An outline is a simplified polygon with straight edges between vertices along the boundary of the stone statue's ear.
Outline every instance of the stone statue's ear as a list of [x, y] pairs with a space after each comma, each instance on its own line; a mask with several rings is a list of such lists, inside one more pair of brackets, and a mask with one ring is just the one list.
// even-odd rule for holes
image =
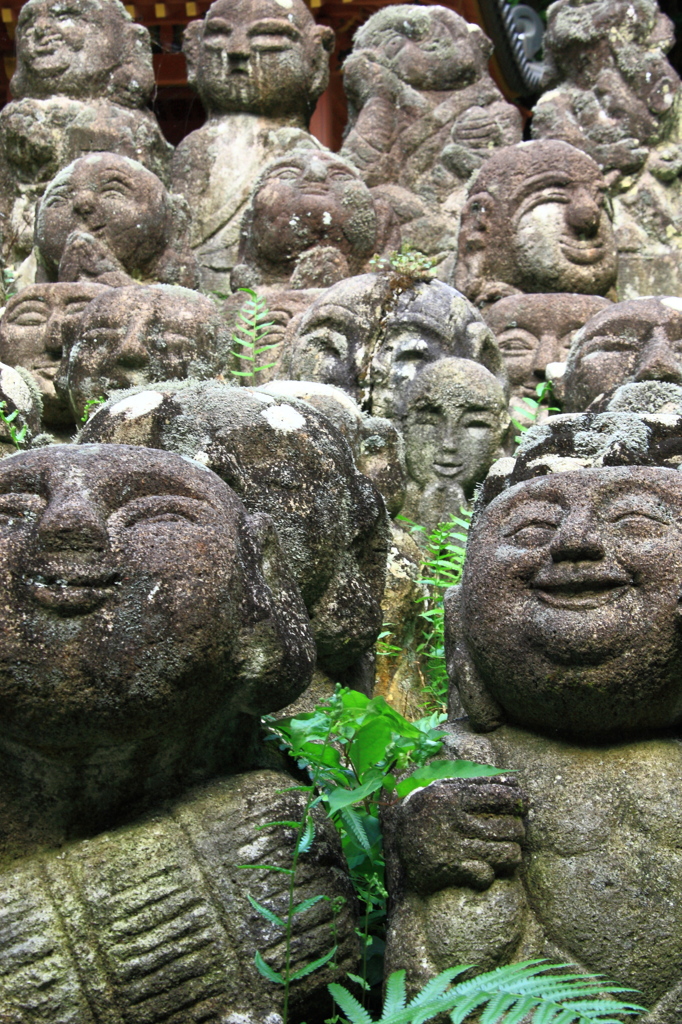
[[194, 86], [196, 82], [196, 70], [198, 62], [201, 39], [203, 35], [204, 22], [203, 19], [198, 19], [189, 23], [186, 27], [183, 34], [183, 43], [182, 50], [186, 59], [188, 84]]
[[472, 41], [478, 48], [480, 52], [482, 60], [482, 66], [484, 67], [493, 51], [494, 47], [492, 42], [478, 25], [469, 23], [467, 27]]
[[448, 708], [450, 720], [460, 717], [463, 710], [468, 716], [472, 727], [479, 732], [493, 731], [504, 723], [504, 713], [498, 704], [487, 691], [470, 656], [463, 636], [461, 612], [461, 586], [456, 586], [447, 590], [444, 597], [445, 617], [445, 653], [450, 685]]
[[314, 43], [313, 72], [309, 90], [310, 99], [313, 105], [326, 88], [329, 82], [329, 55], [333, 52], [335, 40], [335, 33], [329, 26], [315, 25], [312, 29]]

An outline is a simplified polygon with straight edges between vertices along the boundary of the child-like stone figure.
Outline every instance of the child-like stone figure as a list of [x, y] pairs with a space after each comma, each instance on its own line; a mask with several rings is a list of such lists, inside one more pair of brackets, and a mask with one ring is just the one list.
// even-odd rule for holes
[[654, 0], [590, 0], [577, 6], [572, 0], [560, 0], [552, 6], [543, 43], [545, 63], [544, 91], [533, 112], [532, 137], [563, 139], [592, 155], [607, 176], [614, 207], [619, 253], [619, 293], [625, 298], [676, 291], [682, 267], [677, 243], [682, 227], [680, 211], [682, 160], [682, 93], [679, 76], [665, 56], [675, 43], [674, 26]]
[[35, 241], [39, 265], [39, 279], [54, 281], [93, 281], [117, 287], [135, 283], [158, 282], [193, 287], [198, 283], [198, 268], [187, 242], [188, 215], [184, 200], [168, 192], [160, 179], [135, 160], [112, 153], [97, 153], [76, 160], [58, 174], [49, 184], [36, 212]]
[[242, 222], [238, 264], [232, 272], [232, 284], [256, 286], [260, 284], [292, 288], [329, 287], [339, 281], [362, 272], [372, 254], [398, 248], [400, 239], [396, 224], [386, 204], [375, 200], [355, 168], [334, 154], [312, 149], [300, 149], [269, 164], [257, 182]]
[[[492, 46], [479, 27], [469, 23], [451, 10], [438, 6], [395, 5], [379, 10], [356, 32], [352, 53], [344, 65], [344, 84], [349, 102], [350, 128], [341, 152], [355, 163], [370, 186], [394, 186], [384, 194], [401, 208], [399, 187], [424, 199], [433, 209], [456, 222], [463, 200], [463, 188], [473, 171], [498, 148], [521, 141], [521, 120], [518, 110], [505, 101], [486, 70]], [[449, 243], [446, 234], [431, 243]], [[411, 226], [404, 225], [405, 241]]]
[[34, 207], [48, 183], [61, 168], [86, 152], [108, 150], [134, 158], [165, 179], [168, 174], [171, 150], [150, 110], [144, 109], [155, 86], [149, 32], [134, 21], [118, 0], [32, 0], [21, 7], [16, 30], [16, 69], [11, 82], [13, 100], [0, 112], [0, 192], [3, 212], [2, 255], [6, 264], [28, 257], [32, 246]]
[[566, 143], [548, 140], [531, 142], [505, 148], [486, 161], [469, 189], [462, 216], [455, 284], [473, 303], [483, 306], [518, 292], [572, 292], [590, 295], [606, 295], [615, 282], [617, 267], [615, 242], [606, 203], [606, 182], [595, 160]]
[[528, 433], [517, 458], [494, 466], [480, 494], [471, 530], [462, 585], [446, 593], [446, 651], [453, 687], [449, 753], [515, 770], [513, 781], [436, 783], [401, 805], [388, 822], [389, 879], [396, 906], [390, 923], [387, 968], [407, 967], [414, 985], [452, 963], [474, 963], [481, 969], [539, 956], [605, 975], [638, 991], [638, 1000], [650, 1008], [646, 1024], [675, 1024], [682, 1011], [682, 906], [680, 828], [682, 749], [678, 736], [682, 720], [680, 594], [682, 584], [680, 422], [629, 413], [560, 417]]
[[93, 298], [106, 289], [102, 284], [83, 282], [29, 285], [9, 300], [0, 322], [0, 361], [12, 366], [21, 366], [31, 373], [40, 391], [42, 399], [42, 421], [46, 427], [61, 429], [73, 425], [73, 414], [67, 401], [55, 392], [55, 382], [74, 322]]
[[111, 390], [131, 388], [160, 380], [215, 377], [225, 369], [232, 343], [228, 327], [215, 304], [210, 298], [188, 289], [161, 285], [137, 286], [103, 289], [83, 310], [80, 317], [67, 326], [68, 346], [56, 383], [58, 393], [68, 404], [76, 420], [83, 416], [88, 402], [107, 396]]
[[632, 300], [616, 304], [593, 316], [575, 336], [569, 352], [564, 380], [565, 409], [570, 412], [581, 412], [600, 396], [625, 383], [653, 380], [682, 384], [682, 300], [674, 295]]
[[192, 242], [202, 268], [202, 286], [228, 292], [229, 272], [236, 263], [241, 222], [251, 191], [267, 162], [303, 145], [317, 149], [321, 148], [307, 130], [316, 101], [328, 84], [330, 52], [333, 47], [334, 31], [316, 23], [302, 0], [293, 0], [284, 7], [275, 0], [215, 0], [204, 20], [192, 22], [185, 31], [183, 48], [188, 64], [188, 80], [197, 90], [208, 115], [208, 123], [185, 138], [174, 153], [172, 186], [186, 197], [192, 211]]
[[[292, 780], [280, 771], [247, 770], [258, 763], [258, 716], [285, 704], [305, 688], [313, 670], [314, 644], [299, 591], [288, 573], [272, 523], [266, 516], [249, 516], [235, 494], [206, 467], [171, 453], [117, 445], [54, 446], [17, 455], [0, 463], [0, 556], [4, 613], [0, 627], [0, 789], [0, 860], [3, 886], [0, 999], [3, 1011], [20, 1010], [50, 1024], [86, 1024], [113, 1014], [132, 1022], [221, 1018], [239, 1011], [258, 1021], [279, 1007], [280, 992], [260, 978], [252, 959], [257, 948], [277, 970], [283, 957], [279, 933], [264, 935], [246, 899], [241, 864], [290, 866], [291, 841], [283, 830], [259, 831], [262, 822], [301, 813], [298, 796], [280, 793]], [[321, 820], [322, 842], [302, 866], [299, 895], [348, 895], [333, 837]], [[329, 909], [323, 902], [320, 916], [302, 920], [297, 957], [321, 956], [329, 949]], [[276, 873], [250, 871], [249, 890], [278, 912], [284, 894]], [[319, 1016], [324, 979], [294, 993], [298, 1014]], [[351, 916], [344, 908], [339, 921], [343, 960], [355, 970]]]
[[472, 496], [474, 486], [482, 481], [493, 462], [500, 456], [509, 424], [505, 391], [494, 376], [480, 364], [467, 359], [443, 358], [426, 366], [407, 389], [405, 400], [406, 412], [399, 422], [404, 435], [408, 483], [403, 515], [430, 530], [460, 510]]

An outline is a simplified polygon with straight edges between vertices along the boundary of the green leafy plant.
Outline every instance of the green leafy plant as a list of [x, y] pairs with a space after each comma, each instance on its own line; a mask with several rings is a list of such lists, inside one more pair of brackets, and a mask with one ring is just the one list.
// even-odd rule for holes
[[512, 407], [518, 418], [512, 418], [512, 423], [520, 433], [515, 437], [515, 441], [518, 445], [522, 440], [524, 435], [538, 420], [544, 410], [550, 415], [561, 412], [559, 408], [550, 404], [553, 398], [553, 387], [551, 381], [543, 381], [536, 386], [537, 400], [526, 397], [521, 398], [522, 404], [516, 404]]
[[408, 721], [380, 697], [370, 698], [358, 692], [337, 687], [335, 693], [311, 712], [283, 719], [266, 718], [272, 735], [298, 760], [299, 767], [309, 772], [322, 802], [340, 833], [342, 846], [356, 892], [363, 908], [363, 925], [360, 934], [363, 945], [363, 975], [354, 979], [366, 991], [381, 982], [385, 919], [384, 857], [379, 815], [381, 806], [401, 799], [414, 789], [437, 779], [498, 775], [499, 769], [466, 761], [432, 760], [441, 751], [443, 732], [439, 728], [446, 716], [436, 712], [415, 722]]
[[15, 281], [16, 274], [13, 266], [5, 266], [1, 271], [0, 287], [2, 292], [2, 300], [4, 304], [17, 293]]
[[247, 293], [248, 297], [238, 314], [238, 324], [232, 336], [233, 343], [241, 348], [232, 348], [232, 354], [244, 366], [243, 370], [231, 369], [232, 375], [245, 378], [255, 378], [259, 372], [273, 367], [275, 363], [259, 363], [259, 357], [278, 348], [279, 343], [267, 343], [266, 339], [274, 323], [268, 320], [270, 313], [265, 299], [258, 296], [254, 290], [245, 287], [238, 290]]
[[452, 515], [429, 532], [423, 527], [402, 516], [397, 518], [408, 526], [412, 534], [418, 534], [424, 553], [422, 564], [421, 594], [416, 600], [422, 607], [420, 617], [424, 625], [424, 634], [416, 649], [424, 665], [425, 693], [429, 701], [442, 708], [446, 703], [449, 683], [445, 662], [444, 643], [444, 617], [443, 594], [445, 589], [460, 582], [465, 558], [467, 537], [472, 513], [462, 506], [458, 515]]
[[17, 449], [21, 449], [22, 445], [26, 438], [28, 430], [28, 427], [26, 423], [18, 430], [14, 423], [18, 415], [18, 409], [8, 414], [6, 400], [0, 402], [0, 421], [7, 427], [12, 443]]
[[399, 250], [393, 251], [385, 255], [374, 255], [369, 262], [370, 269], [376, 272], [387, 272], [402, 277], [408, 278], [410, 283], [417, 280], [428, 279], [433, 276], [432, 272], [434, 267], [445, 257], [446, 253], [440, 253], [434, 256], [429, 256], [411, 246], [405, 242]]
[[97, 407], [106, 402], [106, 397], [102, 396], [95, 398], [89, 399], [85, 402], [83, 414], [80, 421], [85, 424], [95, 411]]
[[[383, 1013], [376, 1024], [421, 1024], [447, 1012], [453, 1024], [462, 1024], [475, 1011], [482, 1011], [479, 1024], [519, 1024], [528, 1020], [538, 1024], [622, 1024], [622, 1017], [646, 1012], [642, 1006], [612, 998], [633, 990], [605, 983], [600, 976], [573, 973], [570, 965], [554, 965], [544, 960], [531, 960], [498, 968], [453, 985], [456, 978], [471, 970], [470, 966], [457, 966], [443, 972], [427, 983], [408, 1004], [406, 996], [405, 971], [395, 971], [387, 980]], [[350, 1024], [375, 1024], [374, 1020], [357, 999], [343, 986], [333, 983], [327, 987]], [[601, 998], [604, 993], [611, 993], [611, 998]]]

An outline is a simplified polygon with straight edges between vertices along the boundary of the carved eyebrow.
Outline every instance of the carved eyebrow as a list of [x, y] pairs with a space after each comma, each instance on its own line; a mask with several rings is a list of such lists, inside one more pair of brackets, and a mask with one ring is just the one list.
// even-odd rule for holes
[[287, 21], [276, 19], [264, 19], [250, 26], [246, 32], [249, 37], [262, 34], [285, 35], [294, 40], [301, 39], [301, 32], [293, 25]]
[[113, 171], [100, 178], [100, 186], [115, 183], [121, 184], [125, 187], [132, 190], [134, 187], [132, 180], [121, 171]]
[[41, 297], [27, 297], [19, 301], [14, 305], [15, 306], [4, 315], [11, 316], [16, 312], [25, 312], [28, 307], [37, 307], [38, 311], [43, 312], [47, 305], [47, 300]]

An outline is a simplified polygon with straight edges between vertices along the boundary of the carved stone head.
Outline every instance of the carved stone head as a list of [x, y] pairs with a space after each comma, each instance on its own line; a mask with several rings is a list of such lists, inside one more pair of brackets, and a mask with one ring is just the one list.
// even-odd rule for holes
[[536, 398], [536, 385], [544, 380], [547, 364], [565, 361], [574, 335], [590, 318], [611, 305], [609, 300], [602, 297], [559, 293], [509, 295], [483, 310], [484, 318], [493, 331], [506, 365], [512, 396]]
[[16, 100], [25, 97], [44, 98], [61, 95], [84, 100], [103, 97], [128, 107], [144, 107], [153, 89], [154, 81], [149, 33], [143, 26], [135, 24], [121, 3], [115, 0], [30, 0], [22, 6], [17, 22], [16, 37], [17, 68], [11, 82], [12, 94]]
[[455, 282], [457, 287], [480, 306], [516, 292], [572, 292], [602, 296], [616, 282], [616, 249], [610, 220], [605, 203], [606, 184], [596, 161], [568, 143], [552, 140], [521, 143], [498, 151], [483, 166], [469, 190], [462, 217]]
[[159, 778], [169, 780], [170, 764], [186, 779], [239, 758], [245, 719], [283, 706], [306, 687], [311, 672], [312, 644], [300, 595], [284, 569], [274, 529], [267, 517], [249, 517], [236, 495], [207, 468], [170, 453], [136, 447], [97, 445], [53, 446], [19, 454], [0, 463], [0, 587], [5, 608], [0, 631], [0, 702], [3, 741], [41, 750], [41, 757], [86, 756], [106, 747], [113, 787], [117, 769], [115, 750], [144, 740], [140, 789], [159, 787]]
[[482, 480], [495, 459], [499, 457], [509, 422], [505, 392], [493, 375], [480, 364], [466, 359], [444, 358], [425, 366], [406, 390], [406, 411], [400, 422], [405, 440], [406, 463], [409, 477], [408, 496], [403, 514], [430, 529], [446, 519], [472, 496], [474, 486]]
[[116, 286], [141, 280], [193, 285], [197, 278], [196, 264], [189, 251], [185, 237], [187, 222], [186, 203], [168, 192], [159, 178], [136, 161], [113, 153], [95, 153], [73, 161], [52, 180], [39, 204], [36, 215], [35, 242], [40, 262], [48, 279], [67, 281], [92, 280]]
[[[349, 163], [334, 154], [314, 149], [299, 149], [269, 164], [256, 184], [242, 224], [239, 263], [251, 266], [264, 282], [278, 278], [288, 279], [304, 252], [309, 260], [323, 247], [323, 262], [328, 263], [333, 251], [339, 264], [338, 279], [359, 273], [367, 260], [376, 250], [378, 229], [374, 198], [358, 173]], [[317, 286], [312, 266], [304, 287]]]
[[291, 378], [334, 384], [359, 397], [362, 391], [374, 415], [391, 417], [399, 412], [404, 388], [426, 364], [450, 355], [477, 360], [505, 380], [504, 365], [492, 333], [470, 302], [454, 289], [439, 281], [419, 282], [403, 290], [387, 275], [362, 275], [339, 283], [322, 294], [302, 316], [291, 322], [286, 343], [289, 350], [283, 358], [284, 369]]
[[93, 298], [106, 289], [97, 283], [79, 282], [29, 285], [11, 298], [0, 321], [0, 361], [10, 365], [23, 367], [31, 373], [41, 393], [43, 406], [43, 422], [50, 427], [61, 427], [73, 423], [73, 414], [66, 401], [56, 394], [55, 381], [68, 341], [69, 334], [84, 309]]
[[225, 368], [231, 345], [230, 333], [216, 304], [208, 297], [187, 289], [161, 285], [106, 289], [87, 305], [78, 319], [68, 327], [69, 350], [58, 381], [59, 392], [66, 396], [77, 419], [83, 415], [88, 400], [107, 395], [111, 390], [130, 388], [161, 380], [213, 377]]
[[676, 297], [656, 297], [631, 300], [613, 305], [592, 317], [575, 336], [568, 357], [565, 378], [565, 406], [568, 411], [583, 411], [597, 397], [625, 383], [652, 380], [682, 383], [682, 300]]
[[267, 513], [274, 521], [286, 556], [303, 595], [315, 635], [319, 665], [332, 674], [343, 671], [371, 647], [381, 626], [380, 602], [383, 591], [387, 545], [387, 517], [382, 499], [371, 483], [356, 470], [348, 443], [326, 418], [306, 403], [216, 381], [188, 381], [117, 396], [94, 414], [80, 436], [84, 440], [152, 445], [193, 457], [215, 470], [240, 496], [250, 511]]
[[397, 5], [380, 9], [359, 29], [354, 38], [353, 52], [367, 51], [372, 60], [386, 67], [407, 84], [417, 90], [442, 91], [460, 89], [470, 84], [485, 71], [492, 46], [482, 31], [451, 10], [438, 6]]
[[329, 53], [333, 47], [334, 34], [330, 28], [316, 24], [303, 0], [292, 0], [285, 4], [272, 0], [215, 0], [203, 20], [190, 23], [185, 32], [183, 49], [187, 59], [189, 82], [196, 88], [209, 115], [242, 112], [268, 117], [289, 119], [306, 127], [318, 98], [327, 86], [329, 73]]

